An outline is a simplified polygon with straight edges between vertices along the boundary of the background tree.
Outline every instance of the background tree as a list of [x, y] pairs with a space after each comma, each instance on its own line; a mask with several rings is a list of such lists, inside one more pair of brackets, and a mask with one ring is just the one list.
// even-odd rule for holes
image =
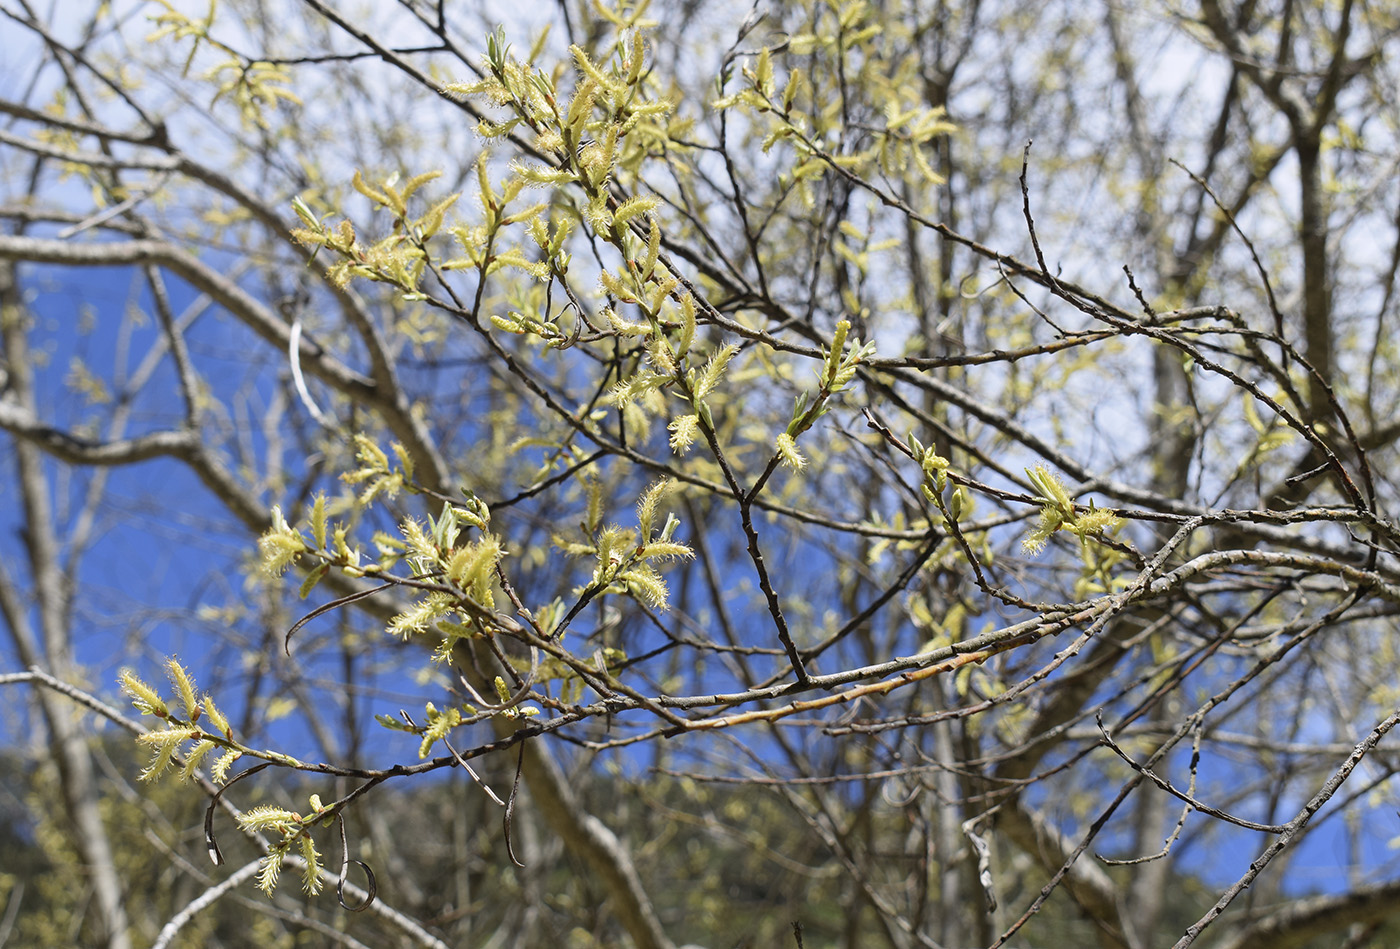
[[8, 514], [0, 574], [15, 770], [7, 779], [3, 933], [22, 944], [269, 944], [307, 929], [346, 945], [730, 944], [1189, 946], [1205, 931], [1214, 946], [1387, 945], [1398, 883], [1392, 860], [1395, 566], [1394, 279], [1400, 256], [1395, 168], [1395, 5], [902, 3], [574, 5], [497, 28], [502, 8], [408, 2], [366, 13], [319, 3], [136, 4], [51, 12], [0, 0], [8, 54], [0, 84], [0, 293]]

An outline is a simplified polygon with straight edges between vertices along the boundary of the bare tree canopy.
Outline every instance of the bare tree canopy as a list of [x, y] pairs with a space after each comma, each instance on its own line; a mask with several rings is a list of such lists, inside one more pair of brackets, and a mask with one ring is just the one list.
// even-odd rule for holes
[[133, 946], [818, 946], [1387, 947], [1400, 941], [1400, 810], [1392, 729], [1400, 720], [1399, 468], [1400, 3], [865, 0], [586, 2], [230, 0], [85, 3], [0, 2], [0, 604], [5, 735], [0, 819], [0, 944]]

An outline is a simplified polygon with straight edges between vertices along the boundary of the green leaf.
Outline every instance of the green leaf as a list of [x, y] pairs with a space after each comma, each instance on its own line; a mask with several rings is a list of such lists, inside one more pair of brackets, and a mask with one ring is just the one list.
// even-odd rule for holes
[[301, 599], [305, 599], [326, 575], [329, 570], [329, 564], [323, 561], [310, 571], [301, 584], [298, 592]]

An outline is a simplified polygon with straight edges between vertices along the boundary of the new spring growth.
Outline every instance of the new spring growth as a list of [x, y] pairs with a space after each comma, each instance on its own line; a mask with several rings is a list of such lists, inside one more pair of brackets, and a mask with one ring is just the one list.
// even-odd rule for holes
[[792, 414], [785, 431], [777, 436], [775, 448], [781, 462], [793, 470], [802, 470], [807, 464], [797, 447], [796, 440], [830, 410], [830, 397], [844, 389], [855, 376], [860, 363], [875, 352], [875, 345], [871, 343], [862, 344], [859, 339], [852, 340], [847, 348], [850, 321], [844, 319], [837, 322], [831, 346], [825, 352], [822, 368], [818, 371], [819, 389], [814, 399], [805, 391], [796, 397]]
[[496, 676], [492, 682], [499, 702], [501, 706], [500, 714], [506, 718], [511, 719], [536, 716], [540, 714], [539, 708], [534, 706], [517, 704], [504, 677]]
[[348, 484], [367, 484], [357, 499], [359, 506], [368, 506], [381, 493], [390, 498], [394, 497], [400, 489], [413, 490], [414, 469], [412, 459], [400, 443], [394, 442], [391, 447], [399, 463], [397, 468], [391, 465], [388, 457], [371, 438], [362, 434], [355, 434], [356, 457], [361, 466], [355, 470], [342, 475], [341, 480]]
[[850, 321], [843, 319], [837, 323], [831, 347], [827, 352], [822, 371], [819, 375], [823, 393], [830, 395], [843, 389], [854, 376], [860, 362], [875, 352], [874, 343], [861, 344], [859, 339], [853, 340], [849, 351], [845, 348], [850, 328]]
[[318, 894], [322, 888], [321, 871], [321, 854], [317, 851], [307, 828], [315, 823], [325, 809], [317, 795], [311, 795], [312, 814], [304, 816], [272, 805], [258, 805], [247, 810], [239, 817], [239, 826], [247, 833], [267, 831], [280, 835], [280, 839], [273, 843], [263, 859], [257, 886], [270, 897], [277, 887], [282, 865], [293, 846], [297, 847], [302, 858], [303, 891], [310, 895]]
[[648, 602], [652, 607], [665, 611], [668, 607], [668, 589], [657, 567], [674, 559], [694, 556], [691, 547], [673, 539], [681, 521], [673, 514], [668, 512], [658, 532], [657, 527], [661, 505], [675, 485], [670, 479], [662, 479], [649, 486], [638, 501], [636, 529], [613, 525], [597, 530], [602, 514], [599, 506], [591, 504], [584, 535], [593, 531], [587, 542], [573, 542], [556, 535], [554, 543], [571, 556], [592, 556], [595, 564], [590, 582], [575, 592], [592, 596], [602, 593], [625, 593]]
[[292, 207], [303, 226], [292, 230], [292, 236], [301, 244], [312, 249], [313, 257], [324, 247], [340, 258], [327, 268], [327, 276], [336, 286], [345, 286], [353, 277], [392, 284], [403, 290], [405, 299], [424, 299], [417, 287], [426, 266], [426, 243], [442, 229], [448, 211], [460, 196], [451, 194], [435, 202], [420, 216], [410, 216], [408, 202], [420, 188], [442, 175], [436, 170], [412, 176], [400, 187], [397, 173], [382, 181], [369, 181], [357, 170], [352, 179], [352, 186], [378, 209], [385, 209], [393, 215], [393, 231], [387, 236], [368, 245], [357, 241], [354, 227], [347, 219], [332, 227], [328, 222], [330, 215], [318, 218], [301, 197], [293, 198]]
[[924, 447], [912, 431], [907, 436], [906, 441], [911, 455], [920, 462], [924, 478], [921, 487], [923, 493], [930, 502], [935, 501], [935, 493], [941, 493], [946, 487], [948, 479], [948, 472], [951, 462], [938, 454], [932, 446]]
[[[486, 505], [473, 495], [468, 495], [464, 505], [445, 503], [438, 517], [429, 516], [426, 528], [415, 518], [405, 519], [400, 526], [402, 540], [384, 538], [401, 551], [416, 575], [441, 578], [455, 589], [429, 591], [391, 620], [386, 629], [391, 634], [405, 638], [434, 629], [444, 636], [434, 654], [436, 661], [448, 661], [455, 640], [474, 634], [469, 628], [447, 618], [454, 613], [465, 615], [475, 611], [488, 611], [495, 608], [493, 586], [497, 566], [506, 552], [499, 537], [487, 531], [491, 515]], [[476, 529], [478, 536], [461, 544], [463, 530], [468, 527]]]
[[[189, 781], [205, 757], [223, 742], [232, 742], [232, 729], [226, 718], [208, 695], [199, 696], [193, 679], [177, 659], [172, 657], [166, 661], [166, 672], [184, 716], [177, 714], [157, 691], [138, 677], [131, 668], [119, 671], [119, 682], [137, 710], [162, 720], [165, 727], [145, 732], [136, 740], [152, 749], [152, 759], [139, 775], [142, 781], [154, 781], [168, 771], [178, 754], [183, 759], [179, 771], [181, 781]], [[222, 782], [229, 766], [241, 752], [229, 748], [216, 762], [213, 780]], [[212, 732], [197, 724], [202, 717], [209, 722]]]
[[431, 748], [438, 740], [445, 739], [452, 730], [462, 722], [461, 710], [453, 705], [442, 711], [438, 710], [430, 701], [425, 708], [426, 727], [423, 732], [419, 750], [419, 760], [427, 758]]
[[1086, 545], [1090, 537], [1113, 532], [1122, 524], [1121, 520], [1111, 512], [1095, 509], [1091, 501], [1088, 511], [1077, 509], [1063, 483], [1042, 464], [1032, 469], [1026, 469], [1027, 476], [1038, 493], [1035, 499], [1041, 506], [1039, 522], [1022, 543], [1023, 551], [1029, 554], [1038, 554], [1056, 531], [1063, 529], [1073, 533]]
[[262, 557], [260, 566], [268, 577], [278, 577], [308, 548], [302, 535], [287, 523], [279, 506], [274, 505], [271, 512], [272, 526], [259, 538], [258, 545]]
[[669, 593], [667, 585], [654, 565], [675, 559], [694, 556], [690, 547], [672, 539], [681, 522], [674, 514], [668, 513], [659, 533], [655, 530], [658, 507], [674, 487], [674, 482], [669, 479], [662, 479], [651, 485], [637, 503], [638, 525], [636, 546], [628, 552], [620, 568], [614, 574], [615, 582], [622, 584], [629, 594], [643, 598], [655, 608], [664, 611], [669, 607]]

